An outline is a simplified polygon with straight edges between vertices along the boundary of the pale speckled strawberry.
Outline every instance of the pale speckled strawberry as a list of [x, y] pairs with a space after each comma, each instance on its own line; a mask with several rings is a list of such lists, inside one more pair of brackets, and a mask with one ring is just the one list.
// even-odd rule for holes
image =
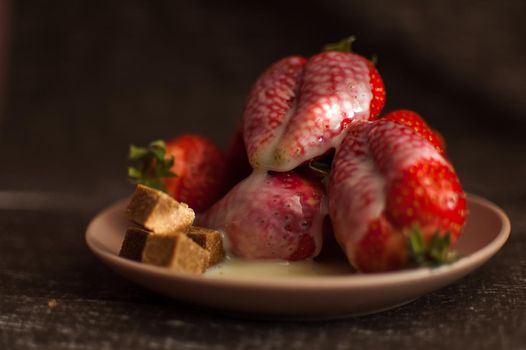
[[277, 259], [294, 261], [314, 257], [320, 252], [323, 238], [323, 220], [327, 213], [324, 192], [319, 183], [308, 180], [294, 172], [278, 173], [255, 172], [237, 185], [222, 199], [206, 212], [197, 218], [197, 223], [202, 226], [223, 230], [228, 240], [231, 253], [239, 257], [250, 259]]
[[373, 122], [359, 121], [352, 124], [348, 134], [335, 155], [329, 186], [329, 209], [336, 237], [351, 263], [359, 270], [369, 272], [396, 270], [407, 266], [411, 256], [409, 236], [416, 230], [426, 245], [430, 242], [454, 243], [460, 234], [467, 215], [465, 195], [452, 166], [435, 146], [413, 129], [401, 123], [387, 119], [381, 119]]
[[330, 149], [338, 146], [345, 135], [347, 127], [351, 121], [375, 119], [384, 105], [385, 95], [383, 83], [373, 64], [361, 56], [348, 52], [329, 51], [321, 53], [308, 59], [297, 56], [285, 58], [274, 64], [262, 74], [253, 87], [244, 112], [243, 121], [243, 134], [250, 162], [255, 169], [264, 169], [278, 171], [288, 171], [313, 158], [321, 155]]

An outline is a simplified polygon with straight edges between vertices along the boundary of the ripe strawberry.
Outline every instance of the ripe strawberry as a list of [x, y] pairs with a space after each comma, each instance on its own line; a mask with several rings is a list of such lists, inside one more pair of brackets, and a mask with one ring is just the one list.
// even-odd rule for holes
[[241, 128], [239, 126], [236, 130], [230, 141], [229, 145], [226, 152], [226, 170], [225, 183], [222, 195], [226, 194], [231, 188], [251, 174], [252, 169], [247, 156]]
[[262, 74], [253, 87], [248, 99], [243, 118], [243, 134], [250, 162], [255, 169], [264, 169], [278, 171], [288, 171], [311, 159], [325, 154], [329, 149], [337, 147], [342, 140], [350, 121], [376, 119], [385, 102], [385, 92], [382, 80], [372, 63], [363, 57], [350, 52], [350, 42], [346, 41], [327, 48], [327, 52], [320, 53], [308, 59], [298, 56], [287, 57], [275, 63]]
[[294, 172], [278, 173], [255, 172], [233, 188], [230, 192], [211, 208], [196, 219], [199, 225], [223, 230], [227, 236], [231, 251], [234, 255], [249, 259], [278, 259], [294, 261], [314, 257], [320, 252], [323, 235], [323, 220], [326, 214], [326, 206], [324, 192], [318, 182], [314, 182], [304, 178]]
[[418, 113], [410, 110], [397, 110], [389, 113], [382, 117], [384, 119], [391, 120], [405, 125], [411, 128], [420, 134], [438, 150], [442, 154], [444, 154], [446, 146], [443, 138], [438, 131], [431, 129]]
[[179, 201], [187, 203], [191, 208], [198, 212], [202, 211], [210, 207], [219, 197], [223, 188], [225, 179], [225, 157], [220, 149], [205, 137], [197, 135], [182, 135], [165, 143], [161, 141], [152, 142], [148, 148], [130, 147], [130, 160], [140, 160], [142, 164], [140, 169], [134, 168], [129, 168], [129, 175], [132, 182], [145, 184], [145, 185], [163, 190]]
[[448, 246], [456, 241], [465, 222], [467, 212], [465, 195], [452, 166], [436, 147], [413, 129], [397, 121], [383, 118], [374, 122], [358, 121], [351, 124], [349, 132], [335, 156], [329, 183], [329, 207], [336, 237], [351, 263], [358, 269], [365, 272], [386, 271], [400, 269], [411, 263], [419, 265], [439, 264], [448, 259]]

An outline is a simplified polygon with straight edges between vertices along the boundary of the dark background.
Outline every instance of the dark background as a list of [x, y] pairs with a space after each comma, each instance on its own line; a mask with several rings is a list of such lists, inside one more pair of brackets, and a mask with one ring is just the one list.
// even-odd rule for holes
[[[4, 112], [0, 116], [0, 348], [111, 348], [120, 343], [132, 348], [251, 348], [312, 347], [345, 348], [350, 344], [374, 347], [459, 348], [526, 348], [526, 263], [525, 252], [526, 168], [526, 47], [524, 43], [526, 2], [518, 0], [502, 1], [288, 1], [86, 1], [34, 1], [11, 1], [9, 51], [0, 52], [8, 59]], [[91, 256], [83, 244], [83, 232], [90, 218], [100, 209], [131, 192], [125, 178], [126, 154], [129, 143], [143, 144], [155, 138], [170, 138], [185, 132], [200, 132], [225, 147], [240, 117], [249, 87], [266, 66], [287, 54], [315, 54], [323, 45], [356, 34], [355, 50], [369, 57], [376, 53], [387, 91], [387, 109], [414, 108], [445, 136], [450, 156], [467, 191], [487, 197], [502, 206], [512, 218], [512, 239], [490, 263], [460, 282], [399, 309], [378, 315], [336, 322], [308, 324], [249, 322], [221, 317], [208, 310], [196, 310], [151, 294], [117, 277]], [[58, 308], [47, 307], [48, 298], [57, 298]]]

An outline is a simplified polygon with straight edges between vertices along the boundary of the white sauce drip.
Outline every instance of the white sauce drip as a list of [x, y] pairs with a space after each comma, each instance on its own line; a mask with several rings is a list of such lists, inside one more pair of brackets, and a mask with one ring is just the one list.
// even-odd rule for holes
[[228, 257], [225, 261], [212, 267], [206, 271], [205, 277], [235, 278], [238, 279], [255, 279], [301, 277], [329, 276], [346, 275], [354, 272], [347, 261], [343, 259], [328, 261], [306, 260], [293, 262], [270, 260], [250, 260]]

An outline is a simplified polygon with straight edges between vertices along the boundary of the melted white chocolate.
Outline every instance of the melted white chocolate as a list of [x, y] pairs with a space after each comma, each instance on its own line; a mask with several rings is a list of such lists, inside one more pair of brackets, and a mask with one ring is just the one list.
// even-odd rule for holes
[[257, 278], [283, 278], [329, 276], [347, 275], [354, 272], [347, 261], [342, 259], [326, 260], [322, 261], [314, 260], [305, 260], [293, 262], [270, 260], [249, 260], [229, 257], [223, 262], [210, 268], [205, 274], [205, 276], [246, 279]]

